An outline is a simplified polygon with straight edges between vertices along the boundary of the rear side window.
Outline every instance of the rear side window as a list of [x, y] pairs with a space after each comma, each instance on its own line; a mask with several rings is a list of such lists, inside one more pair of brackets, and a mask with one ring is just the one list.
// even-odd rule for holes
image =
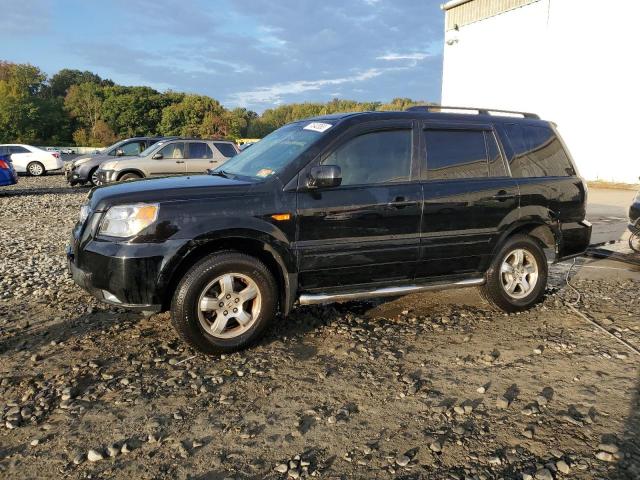
[[213, 157], [212, 151], [206, 143], [199, 142], [197, 143], [189, 143], [189, 158], [196, 159], [209, 159]]
[[504, 127], [514, 152], [513, 157], [510, 161], [512, 175], [519, 178], [528, 177], [574, 176], [576, 173], [560, 141], [551, 128], [525, 125], [508, 124]]
[[231, 144], [227, 143], [214, 143], [215, 146], [220, 152], [223, 156], [229, 158], [235, 156], [237, 153], [235, 148]]
[[14, 154], [23, 153], [30, 153], [29, 150], [23, 147], [19, 146], [10, 146], [9, 149], [10, 153]]
[[328, 165], [338, 165], [341, 169], [343, 186], [354, 185], [366, 185], [386, 183], [408, 181], [410, 177], [412, 142], [412, 130], [389, 130], [367, 133], [348, 140], [329, 155], [322, 163]]
[[497, 177], [507, 175], [502, 156], [496, 142], [493, 132], [478, 130], [447, 130], [435, 129], [433, 130], [425, 130], [425, 137], [427, 153], [427, 179], [434, 180]]

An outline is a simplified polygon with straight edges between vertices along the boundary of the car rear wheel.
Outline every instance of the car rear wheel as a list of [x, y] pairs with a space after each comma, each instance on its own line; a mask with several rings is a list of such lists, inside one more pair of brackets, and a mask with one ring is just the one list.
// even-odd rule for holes
[[489, 269], [486, 274], [486, 284], [479, 288], [482, 295], [490, 304], [506, 312], [515, 312], [525, 310], [530, 308], [542, 299], [547, 285], [548, 270], [546, 257], [542, 248], [536, 239], [526, 235], [513, 235], [505, 244], [493, 260]]
[[256, 258], [237, 252], [228, 251], [214, 254], [206, 257], [191, 268], [180, 281], [176, 289], [171, 306], [171, 316], [173, 325], [182, 338], [194, 348], [207, 354], [229, 352], [244, 348], [258, 340], [276, 315], [277, 307], [277, 287], [274, 277], [265, 265]]
[[42, 163], [38, 162], [30, 162], [27, 166], [27, 170], [30, 175], [33, 176], [40, 176], [44, 175], [45, 171], [44, 165]]
[[139, 179], [143, 178], [139, 175], [135, 173], [126, 173], [120, 177], [119, 180], [120, 181], [127, 181]]

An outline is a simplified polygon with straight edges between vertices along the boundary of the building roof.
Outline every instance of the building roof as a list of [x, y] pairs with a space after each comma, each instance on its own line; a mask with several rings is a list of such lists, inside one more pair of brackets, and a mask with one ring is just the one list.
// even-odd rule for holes
[[447, 31], [473, 23], [518, 8], [540, 1], [541, 0], [451, 0], [440, 6], [446, 12], [445, 27]]

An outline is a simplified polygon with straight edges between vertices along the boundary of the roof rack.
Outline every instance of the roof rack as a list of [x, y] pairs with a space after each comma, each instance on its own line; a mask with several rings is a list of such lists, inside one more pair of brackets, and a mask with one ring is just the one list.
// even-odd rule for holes
[[436, 113], [436, 111], [445, 110], [475, 110], [480, 115], [490, 115], [494, 112], [499, 113], [503, 113], [521, 115], [525, 118], [533, 119], [537, 119], [541, 118], [537, 114], [526, 112], [505, 110], [490, 108], [466, 107], [431, 105], [422, 105], [418, 106], [413, 106], [406, 109], [406, 111], [424, 111], [430, 113]]

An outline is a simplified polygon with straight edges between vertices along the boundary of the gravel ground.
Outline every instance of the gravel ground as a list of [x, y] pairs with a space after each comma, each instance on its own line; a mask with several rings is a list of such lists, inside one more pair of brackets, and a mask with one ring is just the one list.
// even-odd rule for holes
[[[185, 347], [170, 327], [166, 313], [147, 318], [96, 302], [72, 283], [65, 270], [64, 246], [87, 190], [66, 188], [62, 176], [20, 179], [19, 185], [0, 190], [0, 478], [297, 478], [554, 479], [640, 478], [640, 384], [637, 355], [569, 310], [566, 304], [576, 298], [563, 284], [564, 266], [555, 267], [545, 302], [529, 312], [509, 316], [489, 310], [473, 290], [414, 295], [382, 302], [299, 308], [288, 320], [280, 320], [257, 347], [230, 355], [208, 358]], [[575, 280], [584, 297], [578, 307], [618, 337], [640, 347], [638, 282]]]

